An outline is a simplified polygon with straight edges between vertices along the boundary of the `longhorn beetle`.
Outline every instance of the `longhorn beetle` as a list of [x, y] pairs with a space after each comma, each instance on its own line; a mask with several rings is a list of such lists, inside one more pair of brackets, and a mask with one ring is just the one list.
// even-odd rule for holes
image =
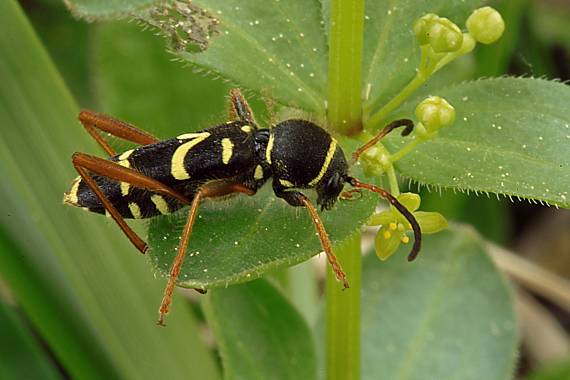
[[[188, 245], [199, 204], [206, 198], [215, 198], [237, 193], [252, 195], [271, 177], [274, 194], [294, 207], [306, 207], [313, 222], [325, 253], [335, 275], [345, 288], [349, 287], [347, 279], [332, 250], [329, 238], [317, 211], [309, 199], [296, 189], [316, 189], [317, 204], [323, 210], [332, 209], [346, 183], [356, 188], [346, 193], [367, 189], [388, 200], [409, 222], [413, 230], [415, 241], [407, 260], [412, 261], [419, 252], [421, 244], [421, 230], [413, 215], [386, 190], [363, 182], [349, 175], [345, 155], [335, 139], [325, 130], [308, 120], [298, 119], [285, 120], [268, 129], [260, 129], [247, 102], [238, 89], [232, 89], [230, 93], [229, 121], [202, 131], [182, 134], [174, 138], [161, 141], [149, 134], [131, 125], [91, 111], [80, 111], [79, 118], [81, 124], [105, 151], [109, 157], [105, 159], [77, 152], [72, 155], [72, 162], [79, 175], [73, 183], [69, 192], [64, 195], [64, 203], [112, 217], [136, 248], [144, 254], [149, 246], [126, 224], [125, 219], [140, 219], [173, 212], [188, 204], [190, 208], [160, 308], [158, 324], [164, 325], [164, 317], [168, 313], [173, 292]], [[391, 123], [352, 155], [352, 163], [356, 162], [361, 155], [395, 128], [404, 127], [404, 136], [412, 132], [413, 122], [406, 118]], [[136, 148], [117, 154], [103, 138], [98, 130], [140, 145]]]

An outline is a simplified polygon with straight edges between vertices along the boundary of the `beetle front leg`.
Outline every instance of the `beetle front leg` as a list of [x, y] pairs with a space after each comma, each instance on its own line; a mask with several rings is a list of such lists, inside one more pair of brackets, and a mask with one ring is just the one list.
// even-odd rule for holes
[[345, 274], [332, 249], [331, 243], [323, 223], [316, 209], [307, 196], [297, 191], [286, 191], [274, 180], [273, 187], [276, 196], [283, 199], [292, 206], [297, 207], [305, 207], [309, 214], [319, 237], [321, 244], [337, 280], [342, 283], [344, 288], [349, 288], [349, 284]]

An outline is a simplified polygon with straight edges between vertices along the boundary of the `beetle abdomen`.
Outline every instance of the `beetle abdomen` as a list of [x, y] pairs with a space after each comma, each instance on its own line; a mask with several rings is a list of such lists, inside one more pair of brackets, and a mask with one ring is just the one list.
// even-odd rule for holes
[[[201, 131], [179, 135], [178, 137], [139, 147], [109, 158], [109, 160], [137, 171], [170, 187], [191, 200], [199, 186], [212, 180], [235, 178], [255, 168], [258, 161], [255, 151], [254, 129], [241, 122], [233, 122]], [[93, 176], [104, 194], [124, 218], [145, 218], [170, 213], [180, 208], [181, 204], [173, 198], [137, 188], [125, 182], [119, 182], [102, 176]], [[104, 207], [96, 195], [79, 176], [73, 184], [70, 191], [64, 196], [64, 202], [98, 213], [105, 213]]]

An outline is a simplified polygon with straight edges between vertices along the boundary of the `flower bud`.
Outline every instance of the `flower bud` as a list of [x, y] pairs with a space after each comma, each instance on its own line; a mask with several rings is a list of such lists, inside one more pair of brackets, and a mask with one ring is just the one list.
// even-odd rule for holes
[[479, 42], [486, 44], [491, 44], [500, 38], [504, 31], [505, 25], [500, 13], [491, 7], [487, 6], [476, 10], [471, 14], [466, 23], [467, 28], [470, 34]]
[[364, 173], [367, 177], [377, 177], [383, 174], [385, 166], [389, 159], [383, 151], [377, 147], [373, 147], [366, 151], [360, 158], [360, 162], [362, 166]]
[[416, 108], [415, 113], [419, 120], [425, 127], [428, 132], [434, 132], [441, 128], [451, 125], [455, 119], [455, 109], [443, 98], [436, 96], [430, 96], [420, 103]]
[[413, 28], [415, 34], [418, 41], [421, 46], [429, 44], [435, 53], [445, 53], [457, 51], [462, 45], [463, 35], [458, 26], [446, 18], [442, 18], [432, 13], [426, 15], [415, 21]]
[[463, 34], [457, 25], [448, 19], [446, 18], [438, 18], [438, 20], [433, 22], [428, 32], [429, 38], [429, 42], [434, 52], [439, 53], [455, 52], [461, 48], [463, 40]]
[[433, 21], [437, 20], [439, 18], [436, 14], [430, 13], [423, 16], [415, 21], [413, 26], [413, 30], [420, 45], [420, 46], [425, 45], [429, 43], [429, 30], [431, 25]]

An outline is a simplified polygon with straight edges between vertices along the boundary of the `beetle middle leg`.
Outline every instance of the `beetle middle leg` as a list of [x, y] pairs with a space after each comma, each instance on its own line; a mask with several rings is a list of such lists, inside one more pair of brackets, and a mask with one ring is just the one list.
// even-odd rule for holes
[[[159, 310], [159, 318], [157, 322], [158, 325], [165, 326], [164, 318], [169, 311], [175, 286], [178, 279], [188, 246], [189, 241], [196, 218], [199, 205], [204, 198], [216, 198], [235, 193], [243, 193], [251, 196], [255, 194], [255, 190], [246, 187], [239, 183], [216, 183], [207, 185], [198, 190], [191, 203], [187, 218], [180, 240], [177, 250], [177, 254], [172, 264], [167, 285], [165, 291]], [[193, 289], [204, 294], [205, 290], [199, 289]]]

